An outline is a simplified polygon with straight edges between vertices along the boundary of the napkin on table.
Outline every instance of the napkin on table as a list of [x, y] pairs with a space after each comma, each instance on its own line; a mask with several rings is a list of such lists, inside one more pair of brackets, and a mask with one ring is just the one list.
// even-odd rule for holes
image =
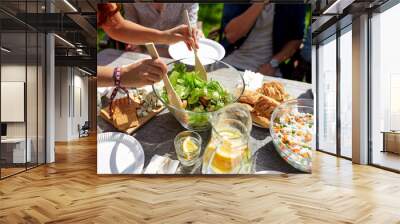
[[152, 158], [145, 171], [144, 174], [175, 174], [178, 166], [180, 162], [177, 160], [173, 160], [169, 158], [164, 156], [154, 155]]

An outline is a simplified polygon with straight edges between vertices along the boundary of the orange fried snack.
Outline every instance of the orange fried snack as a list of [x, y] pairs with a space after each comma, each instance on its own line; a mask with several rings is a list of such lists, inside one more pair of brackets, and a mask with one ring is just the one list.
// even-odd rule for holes
[[264, 128], [268, 128], [270, 124], [270, 120], [268, 118], [260, 116], [253, 112], [251, 113], [252, 119], [253, 121], [258, 124]]
[[272, 98], [279, 102], [282, 102], [287, 99], [288, 95], [288, 94], [285, 90], [282, 84], [278, 82], [272, 81], [273, 82], [268, 82], [264, 83], [262, 87], [256, 91], [264, 95]]
[[249, 90], [245, 90], [242, 95], [239, 99], [239, 102], [251, 105], [252, 106], [254, 106], [258, 100], [262, 95], [260, 93], [253, 91]]
[[256, 103], [254, 107], [254, 110], [256, 114], [266, 118], [270, 119], [271, 115], [273, 111], [280, 103], [272, 98], [267, 96], [262, 95]]

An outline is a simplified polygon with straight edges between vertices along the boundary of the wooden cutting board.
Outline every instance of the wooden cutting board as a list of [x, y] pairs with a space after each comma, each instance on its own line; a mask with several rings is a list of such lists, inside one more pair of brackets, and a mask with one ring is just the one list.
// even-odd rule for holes
[[[151, 119], [163, 110], [166, 108], [163, 106], [160, 107], [152, 110], [153, 111], [149, 112], [147, 116], [143, 117], [138, 117], [138, 125], [130, 128], [124, 129], [115, 125], [112, 118], [111, 117], [108, 105], [107, 107], [102, 108], [100, 112], [100, 116], [106, 121], [112, 125], [117, 129], [120, 131], [130, 135], [140, 128], [141, 127]], [[136, 99], [133, 103], [137, 104], [138, 106], [140, 105], [135, 102], [137, 102]]]

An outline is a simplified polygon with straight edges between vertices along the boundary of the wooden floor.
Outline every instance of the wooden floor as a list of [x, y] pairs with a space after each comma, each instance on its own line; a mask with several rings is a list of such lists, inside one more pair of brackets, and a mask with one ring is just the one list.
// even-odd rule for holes
[[40, 167], [0, 181], [0, 223], [175, 223], [339, 223], [400, 223], [400, 175], [372, 167], [355, 165], [348, 161], [317, 152], [314, 161], [314, 172], [310, 175], [255, 176], [233, 177], [150, 177], [126, 176], [96, 176], [96, 141], [93, 136], [84, 140], [67, 144], [58, 144], [56, 152], [57, 163]]
[[26, 170], [24, 166], [22, 169], [22, 167], [20, 168], [1, 168], [1, 176], [2, 178], [5, 177], [21, 172], [25, 170]]

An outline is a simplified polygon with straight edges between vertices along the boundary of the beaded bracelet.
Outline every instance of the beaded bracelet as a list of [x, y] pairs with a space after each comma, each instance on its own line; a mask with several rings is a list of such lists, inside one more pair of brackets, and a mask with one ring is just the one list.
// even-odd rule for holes
[[114, 82], [115, 88], [114, 88], [112, 93], [110, 99], [111, 100], [109, 108], [110, 112], [110, 116], [112, 117], [113, 116], [113, 112], [112, 107], [114, 99], [115, 98], [117, 94], [120, 89], [124, 91], [127, 95], [128, 99], [128, 103], [131, 103], [131, 100], [129, 96], [129, 92], [126, 87], [121, 86], [121, 69], [120, 67], [116, 67], [114, 70], [113, 75]]

